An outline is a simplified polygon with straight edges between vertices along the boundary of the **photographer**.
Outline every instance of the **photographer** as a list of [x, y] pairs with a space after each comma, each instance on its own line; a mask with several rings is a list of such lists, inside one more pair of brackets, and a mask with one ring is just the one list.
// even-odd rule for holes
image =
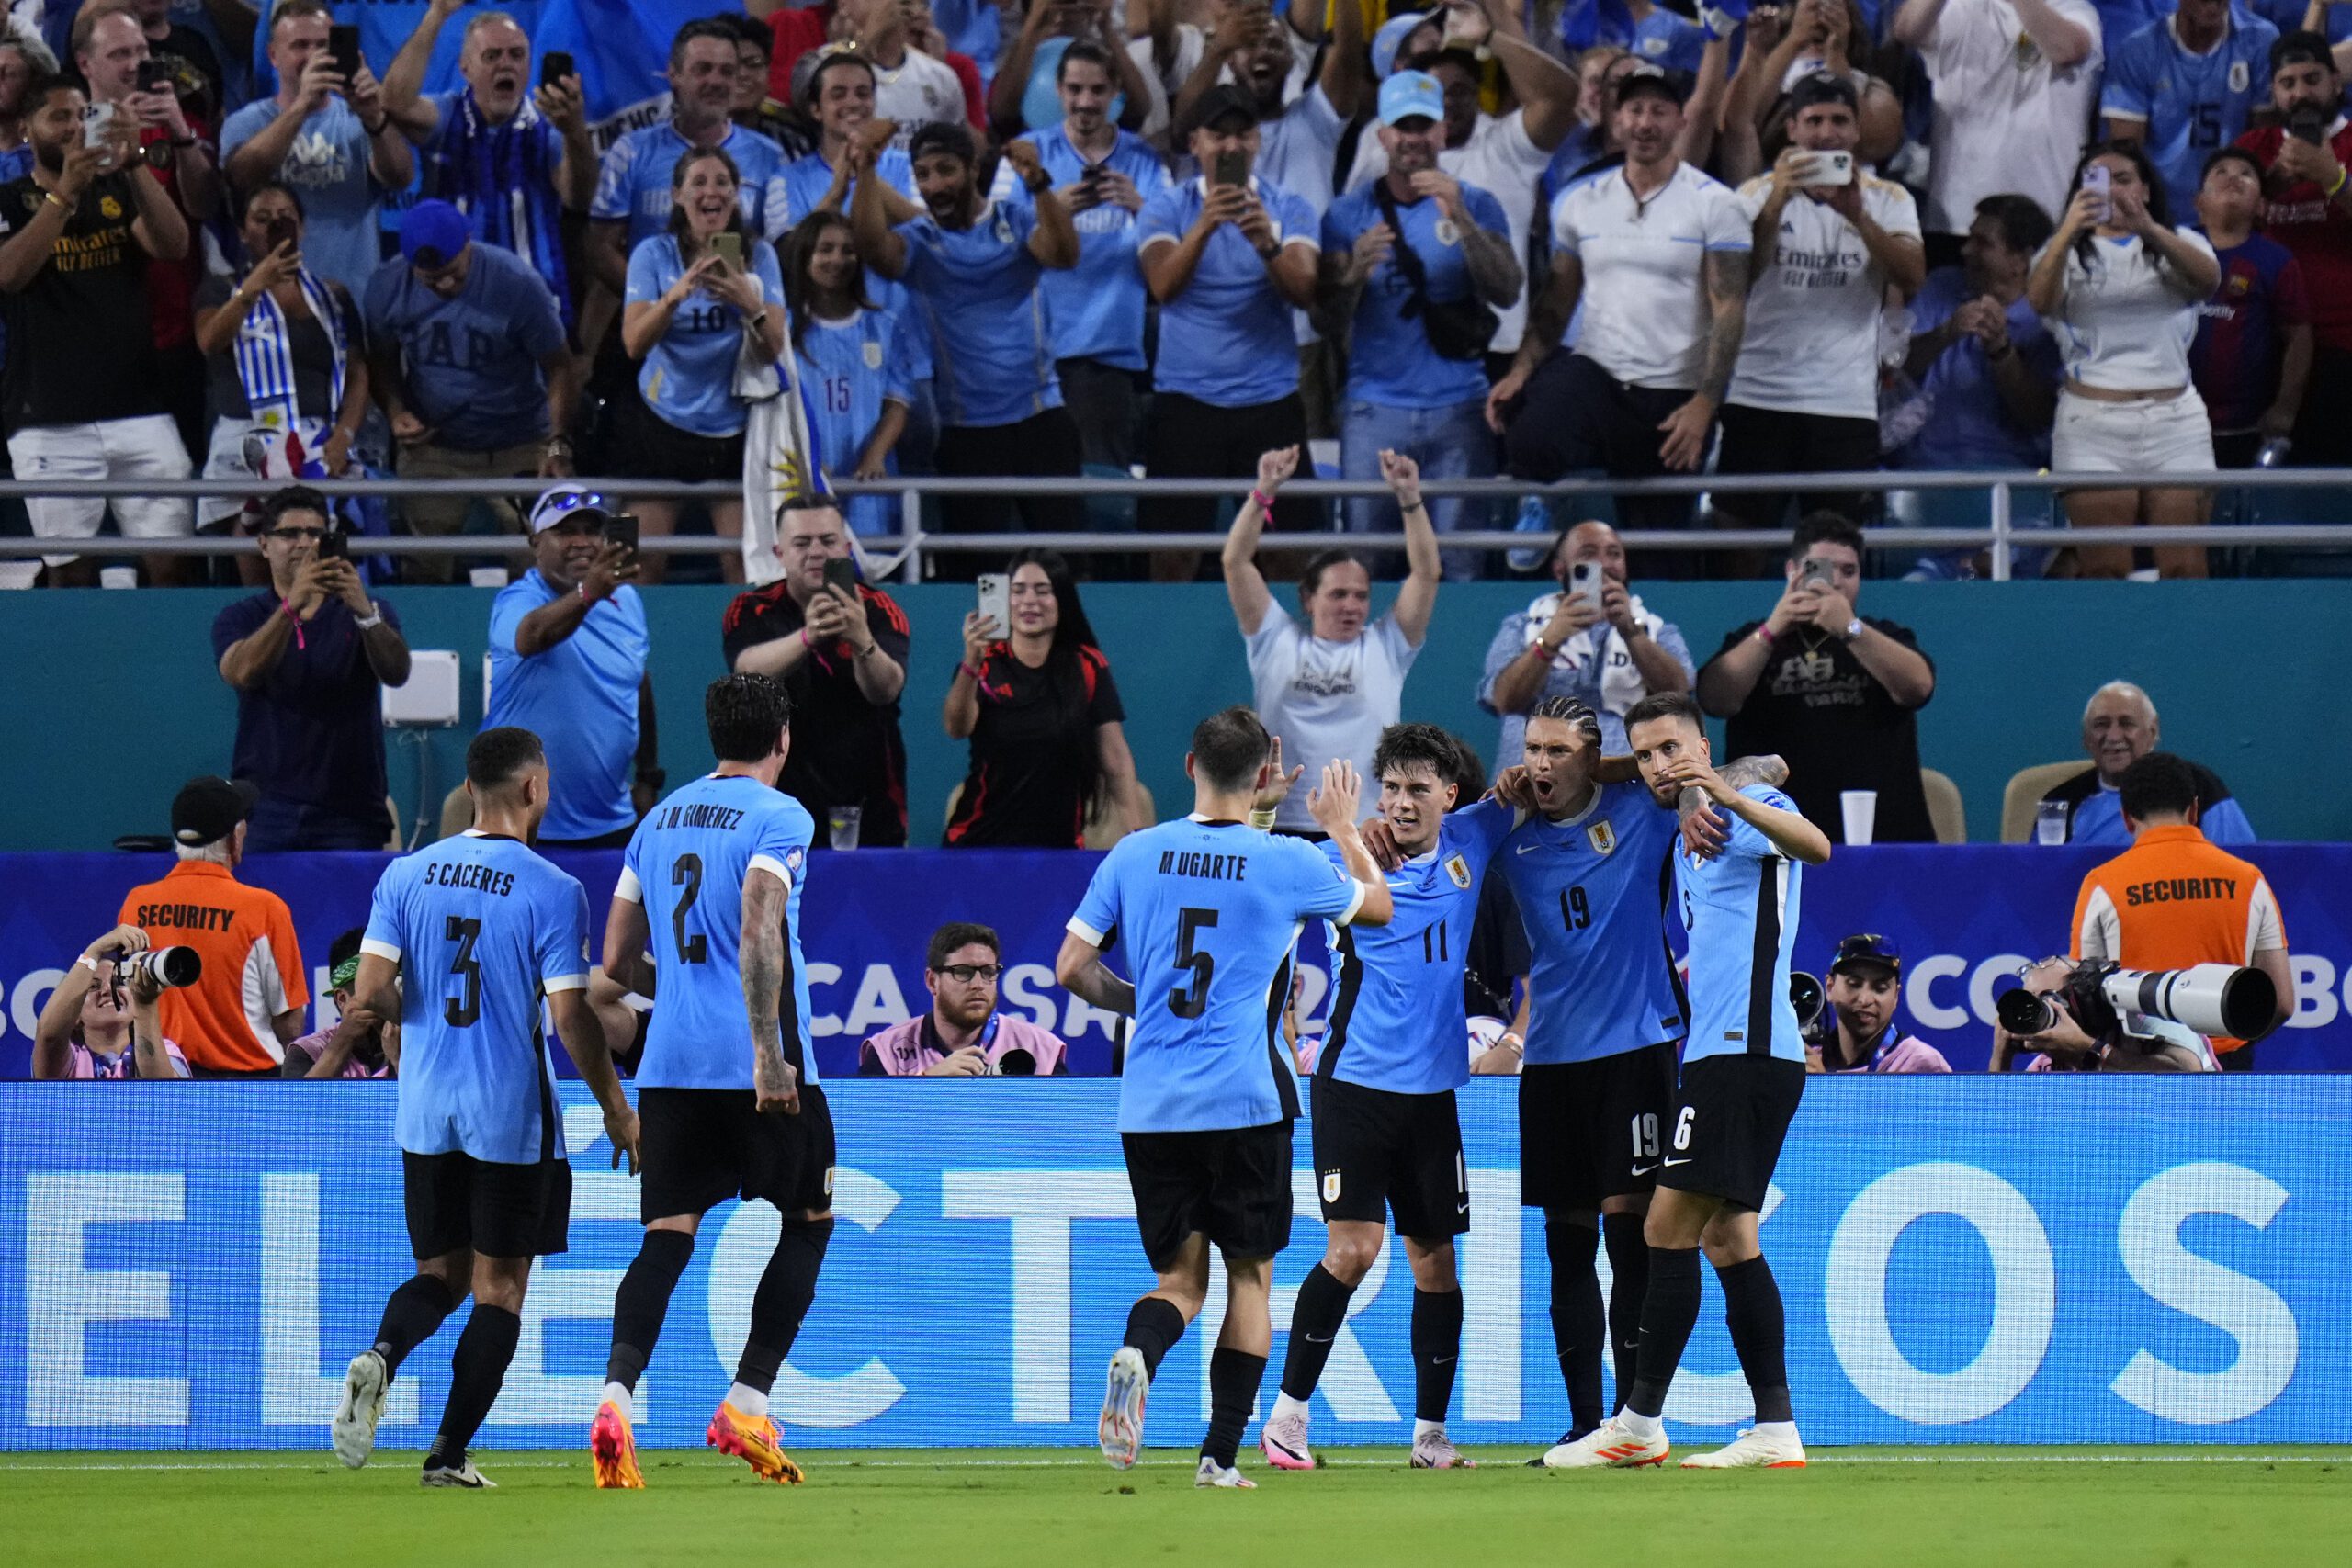
[[1840, 941], [1825, 981], [1826, 1007], [1804, 1032], [1808, 1073], [1950, 1074], [1952, 1070], [1941, 1053], [1915, 1037], [1902, 1034], [1894, 1025], [1901, 997], [1901, 956], [1895, 946], [1884, 936], [1863, 932]]
[[288, 1043], [282, 1076], [295, 1079], [363, 1079], [396, 1077], [400, 1055], [401, 1024], [397, 1016], [382, 1016], [357, 1003], [354, 992], [364, 928], [353, 928], [338, 937], [328, 951], [330, 995], [340, 1015], [336, 1024]]
[[2043, 1029], [2020, 1036], [1996, 1023], [1989, 1071], [2007, 1074], [2019, 1053], [2030, 1052], [2023, 1072], [2081, 1071], [2157, 1073], [2218, 1071], [2210, 1043], [2191, 1031], [2163, 1020], [2141, 1019], [2142, 1033], [2131, 1033], [2110, 1008], [2087, 1029], [2082, 1019], [2087, 994], [2096, 995], [2095, 974], [2064, 959], [2052, 957], [2030, 965], [2020, 973], [2020, 988], [2036, 996], [2056, 998]]
[[149, 949], [145, 931], [126, 924], [97, 939], [63, 972], [40, 1015], [32, 1048], [31, 1070], [34, 1079], [188, 1078], [191, 1071], [178, 1046], [164, 1034], [158, 1006], [164, 987], [142, 967], [123, 968], [120, 959]]
[[412, 659], [392, 607], [372, 602], [353, 562], [324, 548], [336, 533], [327, 501], [319, 491], [299, 485], [280, 489], [263, 502], [259, 547], [270, 574], [269, 587], [223, 607], [213, 624], [212, 641], [220, 675], [238, 694], [238, 724], [232, 773], [260, 787], [247, 849], [254, 852], [303, 849], [381, 850], [390, 837], [379, 685], [404, 685]]
[[1002, 966], [998, 935], [989, 926], [953, 921], [937, 929], [929, 941], [924, 981], [933, 1001], [925, 1013], [867, 1038], [861, 1046], [858, 1070], [862, 1076], [911, 1077], [1050, 1076], [1067, 1073], [1067, 1046], [1053, 1033], [1017, 1017], [996, 1013]]

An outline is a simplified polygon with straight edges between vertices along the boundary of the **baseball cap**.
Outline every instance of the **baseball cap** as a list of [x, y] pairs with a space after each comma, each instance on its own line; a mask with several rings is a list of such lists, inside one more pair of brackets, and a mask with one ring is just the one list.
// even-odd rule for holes
[[192, 848], [214, 843], [229, 836], [237, 825], [248, 818], [258, 800], [258, 787], [247, 781], [230, 781], [212, 774], [191, 778], [176, 794], [171, 807], [171, 829], [177, 843]]
[[534, 504], [528, 519], [528, 532], [534, 536], [576, 513], [604, 517], [613, 515], [613, 502], [582, 483], [568, 481], [549, 487]]
[[1223, 84], [1204, 94], [1196, 106], [1192, 119], [1193, 130], [1216, 129], [1221, 121], [1237, 118], [1243, 122], [1241, 129], [1254, 128], [1259, 122], [1257, 100], [1249, 91], [1237, 84]]
[[2289, 65], [2301, 64], [2318, 64], [2334, 73], [2336, 69], [2329, 40], [2325, 35], [2306, 30], [2286, 32], [2272, 45], [2269, 55], [2270, 68], [2273, 73]]
[[1849, 936], [1840, 942], [1828, 971], [1833, 975], [1849, 968], [1875, 966], [1899, 976], [1902, 964], [1899, 949], [1888, 937], [1874, 933], [1862, 933]]
[[1850, 111], [1858, 111], [1858, 97], [1850, 80], [1826, 72], [1818, 72], [1802, 78], [1791, 90], [1791, 114], [1800, 112], [1808, 107], [1829, 103], [1840, 103]]
[[1370, 46], [1371, 60], [1375, 78], [1385, 78], [1395, 70], [1396, 58], [1406, 40], [1414, 30], [1433, 21], [1432, 16], [1419, 12], [1407, 11], [1398, 14], [1384, 24], [1374, 35]]
[[447, 201], [433, 199], [419, 202], [403, 217], [399, 233], [401, 256], [414, 265], [431, 269], [447, 265], [471, 240], [471, 229], [465, 216]]
[[1443, 91], [1433, 76], [1419, 71], [1406, 71], [1391, 76], [1381, 84], [1378, 96], [1378, 111], [1381, 123], [1394, 127], [1407, 118], [1422, 118], [1437, 121], [1444, 117]]
[[1612, 103], [1619, 107], [1641, 96], [1657, 96], [1679, 105], [1683, 101], [1684, 95], [1664, 71], [1655, 66], [1645, 64], [1629, 71], [1617, 84]]

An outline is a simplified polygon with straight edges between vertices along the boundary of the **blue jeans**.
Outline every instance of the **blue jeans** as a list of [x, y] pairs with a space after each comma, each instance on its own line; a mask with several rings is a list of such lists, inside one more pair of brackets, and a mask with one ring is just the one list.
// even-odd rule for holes
[[256, 804], [249, 822], [246, 849], [250, 852], [270, 852], [299, 850], [382, 850], [390, 838], [392, 822], [383, 806], [350, 812], [294, 802], [265, 795]]
[[[1343, 405], [1341, 426], [1341, 474], [1347, 480], [1380, 480], [1379, 452], [1385, 447], [1414, 458], [1424, 480], [1487, 478], [1495, 472], [1493, 435], [1485, 423], [1483, 401], [1474, 400], [1441, 408], [1417, 409], [1381, 405], [1351, 399]], [[1351, 534], [1397, 533], [1403, 523], [1392, 498], [1349, 498], [1343, 508], [1345, 530]], [[1439, 536], [1484, 525], [1487, 503], [1454, 495], [1428, 501], [1432, 524]], [[1479, 552], [1464, 549], [1441, 552], [1444, 576], [1451, 581], [1467, 581], [1478, 575]]]

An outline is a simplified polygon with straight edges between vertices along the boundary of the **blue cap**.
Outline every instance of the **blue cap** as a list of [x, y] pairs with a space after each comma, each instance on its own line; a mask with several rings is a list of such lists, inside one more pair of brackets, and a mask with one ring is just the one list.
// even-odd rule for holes
[[402, 219], [400, 232], [401, 255], [412, 264], [434, 269], [447, 265], [471, 241], [471, 229], [466, 217], [448, 202], [434, 199], [418, 202]]
[[1891, 939], [1877, 933], [1860, 933], [1845, 937], [1838, 945], [1828, 973], [1834, 975], [1847, 968], [1858, 966], [1877, 966], [1899, 976], [1903, 965], [1899, 949]]
[[1444, 116], [1443, 92], [1436, 79], [1426, 72], [1409, 71], [1392, 75], [1381, 85], [1378, 96], [1378, 116], [1382, 124], [1392, 126], [1415, 117], [1442, 121]]
[[1376, 31], [1370, 44], [1370, 54], [1375, 78], [1385, 78], [1394, 71], [1396, 58], [1406, 40], [1415, 29], [1431, 21], [1431, 16], [1408, 11], [1392, 17]]

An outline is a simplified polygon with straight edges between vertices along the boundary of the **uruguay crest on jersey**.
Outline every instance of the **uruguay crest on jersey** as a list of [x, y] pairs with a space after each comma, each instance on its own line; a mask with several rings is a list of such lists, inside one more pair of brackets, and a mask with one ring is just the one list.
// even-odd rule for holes
[[1596, 852], [1604, 855], [1612, 852], [1616, 843], [1613, 825], [1605, 818], [1588, 824], [1586, 831], [1589, 842]]
[[1443, 864], [1448, 874], [1457, 888], [1467, 890], [1473, 886], [1473, 873], [1464, 856], [1458, 852], [1447, 858]]

